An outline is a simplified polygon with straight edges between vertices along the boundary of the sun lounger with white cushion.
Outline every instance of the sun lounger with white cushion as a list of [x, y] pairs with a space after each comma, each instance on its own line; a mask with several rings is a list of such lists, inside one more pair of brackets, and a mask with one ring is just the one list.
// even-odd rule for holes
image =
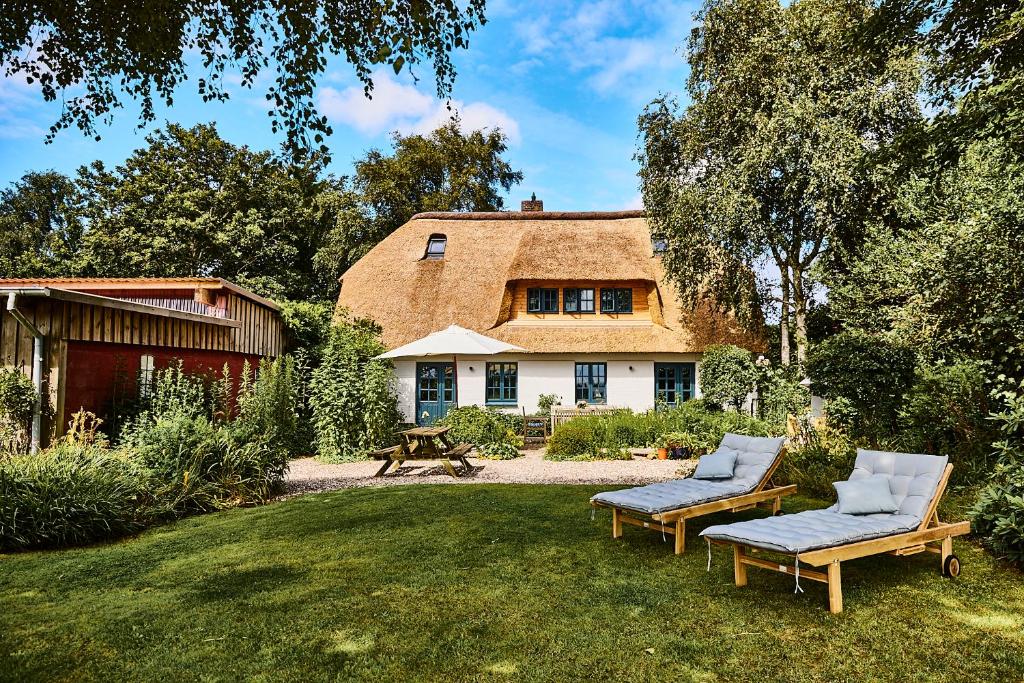
[[[854, 470], [848, 481], [863, 484], [865, 479], [880, 478], [888, 484], [892, 511], [857, 514], [840, 513], [841, 501], [826, 509], [813, 510], [767, 519], [758, 519], [708, 527], [700, 534], [711, 542], [733, 546], [735, 582], [738, 587], [747, 585], [747, 566], [755, 566], [797, 576], [797, 591], [800, 577], [828, 584], [829, 610], [835, 614], [842, 610], [840, 562], [882, 553], [902, 556], [928, 551], [940, 554], [943, 574], [952, 577], [959, 574], [960, 561], [952, 552], [952, 537], [970, 533], [970, 522], [944, 523], [939, 520], [937, 507], [946, 487], [952, 467], [944, 456], [858, 450]], [[754, 556], [762, 552], [794, 556], [793, 566]], [[803, 564], [818, 567], [827, 565], [827, 572], [804, 569]], [[847, 498], [847, 505], [858, 502]]]
[[735, 464], [730, 477], [715, 479], [684, 478], [639, 487], [599, 493], [590, 500], [593, 507], [612, 508], [612, 538], [621, 538], [623, 523], [674, 535], [676, 555], [685, 550], [685, 523], [687, 519], [722, 511], [739, 511], [762, 505], [777, 513], [783, 496], [795, 493], [796, 486], [772, 487], [771, 479], [783, 456], [785, 438], [753, 437], [727, 433], [716, 452], [735, 452]]

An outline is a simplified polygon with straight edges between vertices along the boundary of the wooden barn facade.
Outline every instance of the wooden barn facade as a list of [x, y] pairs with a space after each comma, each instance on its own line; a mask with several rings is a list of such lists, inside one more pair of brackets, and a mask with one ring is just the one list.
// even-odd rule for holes
[[226, 280], [215, 278], [166, 278], [154, 279], [72, 278], [64, 279], [0, 279], [0, 366], [18, 369], [34, 381], [37, 391], [46, 398], [50, 407], [33, 420], [33, 449], [64, 433], [71, 415], [81, 409], [105, 416], [118, 391], [135, 393], [137, 381], [147, 381], [154, 371], [180, 359], [186, 372], [218, 374], [226, 363], [236, 378], [246, 360], [255, 365], [261, 357], [274, 357], [284, 353], [285, 335], [278, 305]]

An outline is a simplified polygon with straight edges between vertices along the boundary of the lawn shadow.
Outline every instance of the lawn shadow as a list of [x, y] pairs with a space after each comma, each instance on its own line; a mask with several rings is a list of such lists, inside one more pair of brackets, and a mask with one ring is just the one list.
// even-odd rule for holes
[[280, 590], [283, 586], [295, 584], [305, 580], [307, 573], [282, 564], [269, 565], [271, 566], [244, 568], [226, 568], [203, 578], [202, 583], [195, 588], [193, 592], [201, 601], [227, 601], [236, 600], [242, 595]]

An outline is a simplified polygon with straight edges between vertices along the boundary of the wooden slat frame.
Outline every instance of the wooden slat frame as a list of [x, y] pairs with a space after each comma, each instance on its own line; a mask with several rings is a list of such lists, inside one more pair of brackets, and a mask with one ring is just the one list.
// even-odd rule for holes
[[674, 550], [675, 554], [682, 554], [685, 550], [685, 520], [724, 511], [737, 512], [768, 503], [773, 515], [779, 511], [782, 497], [794, 494], [798, 490], [796, 485], [765, 487], [769, 485], [774, 474], [786, 453], [784, 446], [777, 455], [754, 490], [749, 493], [700, 504], [649, 515], [598, 501], [590, 501], [593, 508], [610, 508], [613, 513], [613, 538], [619, 538], [621, 534], [621, 523], [671, 534], [675, 537]]
[[[799, 576], [826, 583], [828, 587], [829, 608], [833, 615], [843, 610], [841, 583], [841, 562], [885, 553], [903, 556], [925, 551], [938, 553], [943, 566], [953, 550], [952, 538], [970, 533], [970, 522], [944, 523], [940, 521], [936, 511], [947, 486], [953, 466], [946, 464], [921, 525], [914, 531], [804, 552], [798, 554], [772, 550], [767, 551], [782, 556], [794, 558], [794, 566], [781, 564], [749, 556], [747, 550], [758, 550], [749, 545], [731, 541], [712, 541], [719, 545], [732, 546], [734, 554], [734, 566], [735, 582], [738, 587], [747, 585], [746, 566], [754, 566], [790, 575], [796, 575], [795, 562], [812, 566], [827, 566], [827, 573], [815, 572], [801, 568]], [[939, 543], [938, 547], [929, 544]]]

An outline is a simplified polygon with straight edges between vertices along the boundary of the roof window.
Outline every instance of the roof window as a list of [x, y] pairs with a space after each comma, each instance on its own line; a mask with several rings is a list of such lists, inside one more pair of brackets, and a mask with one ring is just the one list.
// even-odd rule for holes
[[439, 260], [444, 258], [447, 240], [445, 235], [441, 234], [434, 234], [429, 237], [425, 255], [425, 259]]

